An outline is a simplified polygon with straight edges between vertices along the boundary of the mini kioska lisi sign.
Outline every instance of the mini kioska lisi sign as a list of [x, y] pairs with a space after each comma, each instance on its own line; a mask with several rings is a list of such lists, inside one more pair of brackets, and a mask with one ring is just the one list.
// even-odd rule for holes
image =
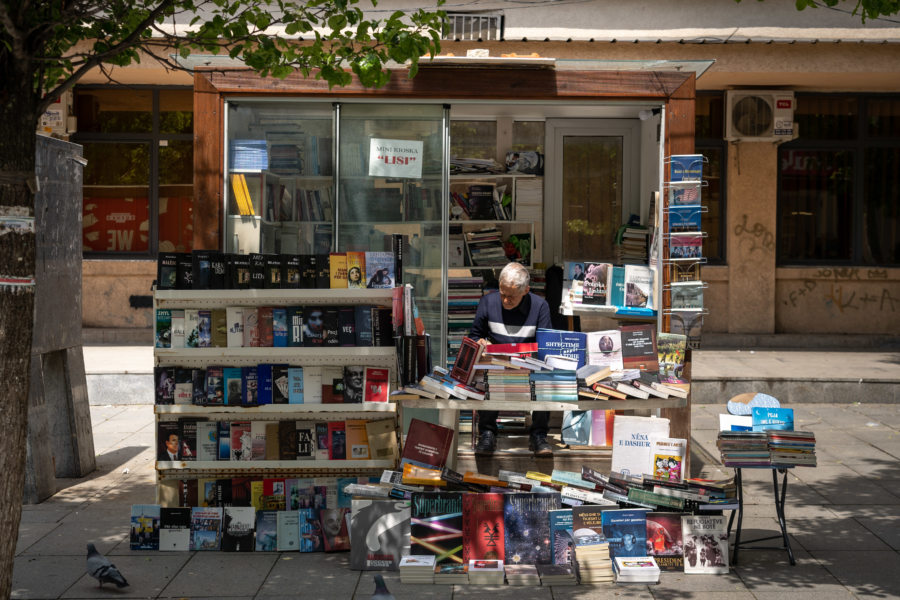
[[420, 179], [422, 174], [423, 148], [423, 141], [372, 138], [370, 143], [368, 176]]

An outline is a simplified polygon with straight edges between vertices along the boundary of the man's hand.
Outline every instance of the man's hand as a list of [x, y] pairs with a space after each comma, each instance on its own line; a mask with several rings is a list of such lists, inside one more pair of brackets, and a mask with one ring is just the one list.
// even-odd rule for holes
[[478, 344], [479, 344], [485, 347], [490, 343], [488, 339], [484, 338], [482, 338], [478, 340]]

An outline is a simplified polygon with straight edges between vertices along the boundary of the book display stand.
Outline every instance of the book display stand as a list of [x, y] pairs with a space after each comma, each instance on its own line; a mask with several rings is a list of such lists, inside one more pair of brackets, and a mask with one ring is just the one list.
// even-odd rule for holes
[[[738, 565], [738, 554], [741, 547], [748, 550], [761, 549], [782, 549], [786, 551], [792, 566], [796, 564], [787, 531], [785, 513], [788, 469], [793, 467], [779, 466], [770, 467], [749, 467], [735, 468], [735, 482], [738, 506], [736, 510], [733, 510], [728, 523], [729, 534], [736, 515], [737, 519], [734, 542], [732, 546], [732, 565]], [[742, 476], [742, 468], [750, 468], [769, 469], [772, 473], [774, 499], [776, 514], [781, 533], [776, 535], [757, 538], [750, 540], [742, 540], [743, 501]], [[770, 540], [782, 538], [783, 546], [763, 546], [749, 545], [757, 542]], [[782, 481], [779, 487], [778, 473], [782, 473]]]

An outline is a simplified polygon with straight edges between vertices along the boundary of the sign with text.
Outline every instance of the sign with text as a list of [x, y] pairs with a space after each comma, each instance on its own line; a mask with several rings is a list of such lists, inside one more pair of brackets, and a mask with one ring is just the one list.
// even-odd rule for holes
[[423, 141], [372, 138], [370, 142], [368, 176], [420, 179], [422, 174], [423, 148]]

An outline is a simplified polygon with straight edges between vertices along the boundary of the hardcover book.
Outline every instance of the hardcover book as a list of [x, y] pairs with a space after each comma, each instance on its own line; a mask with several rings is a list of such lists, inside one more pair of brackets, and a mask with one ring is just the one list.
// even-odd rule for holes
[[130, 550], [160, 550], [160, 504], [139, 504], [132, 506], [131, 513]]
[[223, 507], [192, 507], [191, 512], [190, 550], [198, 551], [218, 550], [220, 545]]
[[594, 365], [607, 366], [613, 371], [621, 371], [624, 367], [622, 355], [622, 340], [621, 333], [618, 329], [612, 330], [591, 331], [587, 333], [587, 363]]
[[681, 513], [665, 512], [648, 512], [646, 516], [647, 553], [654, 557], [661, 570], [682, 572], [684, 568], [684, 559], [682, 541]]
[[505, 532], [504, 547], [505, 555], [504, 562], [508, 564], [553, 564], [548, 511], [561, 509], [560, 497], [558, 493], [534, 493], [516, 492], [504, 495], [504, 522]]
[[463, 564], [462, 554], [463, 544], [463, 517], [462, 492], [413, 492], [411, 499], [410, 555], [436, 555], [436, 564]]
[[729, 570], [728, 534], [725, 515], [682, 515], [682, 541], [684, 560], [684, 573], [689, 574], [698, 573], [727, 574]]
[[632, 475], [641, 476], [646, 470], [650, 460], [651, 444], [651, 436], [662, 437], [669, 437], [669, 420], [665, 418], [633, 416], [616, 414], [614, 419], [612, 456], [611, 465], [611, 471]]
[[160, 514], [159, 551], [190, 551], [191, 512], [191, 507], [161, 507]]
[[649, 511], [645, 509], [612, 509], [603, 512], [601, 516], [603, 532], [609, 544], [610, 558], [646, 556], [646, 515]]
[[495, 493], [471, 493], [463, 495], [463, 562], [475, 559], [501, 559], [505, 556], [504, 549], [504, 505], [503, 494]]
[[655, 309], [653, 294], [654, 271], [649, 266], [637, 265], [624, 265], [624, 279], [625, 299], [624, 306], [629, 307]]
[[221, 545], [221, 551], [240, 552], [249, 552], [254, 550], [255, 509], [250, 506], [225, 506], [224, 510]]
[[473, 380], [476, 365], [481, 357], [484, 347], [476, 341], [468, 337], [464, 337], [461, 342], [453, 367], [450, 372], [450, 377], [465, 384], [469, 384]]
[[536, 339], [538, 346], [538, 359], [543, 360], [549, 355], [559, 355], [571, 358], [577, 362], [575, 369], [582, 367], [586, 363], [587, 334], [579, 332], [574, 332], [551, 329], [544, 329], [538, 328], [536, 335]]
[[350, 568], [356, 570], [384, 570], [395, 571], [399, 570], [399, 562], [404, 553], [404, 549], [408, 550], [408, 541], [410, 533], [410, 505], [407, 501], [360, 499], [353, 499], [351, 505], [350, 536]]
[[401, 457], [401, 465], [406, 463], [432, 469], [441, 469], [446, 463], [453, 442], [454, 430], [440, 425], [414, 418], [410, 422]]
[[655, 325], [649, 324], [642, 325], [630, 325], [621, 327], [622, 353], [624, 369], [636, 369], [652, 373], [659, 372], [659, 366], [655, 332]]
[[584, 276], [582, 296], [582, 303], [586, 305], [606, 305], [608, 302], [608, 284], [609, 272], [612, 267], [610, 263], [584, 262]]

